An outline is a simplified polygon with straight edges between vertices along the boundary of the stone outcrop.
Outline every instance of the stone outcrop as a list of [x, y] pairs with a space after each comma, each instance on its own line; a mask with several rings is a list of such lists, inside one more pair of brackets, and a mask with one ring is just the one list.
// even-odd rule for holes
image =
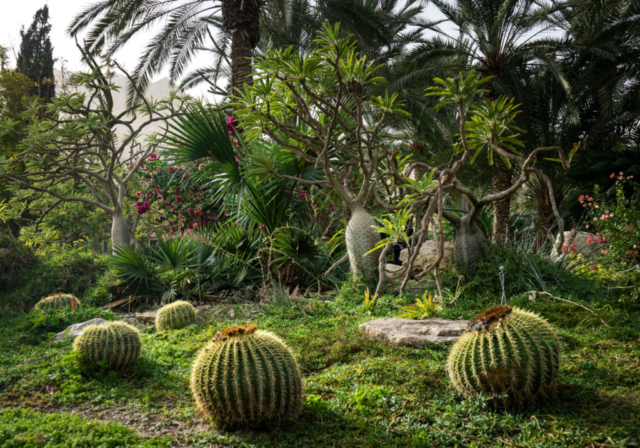
[[86, 327], [94, 325], [100, 325], [110, 322], [100, 318], [95, 318], [88, 321], [72, 325], [63, 331], [59, 333], [54, 337], [53, 342], [63, 342], [68, 336], [70, 339], [74, 339], [82, 333]]
[[359, 326], [364, 332], [369, 337], [391, 345], [398, 345], [415, 347], [424, 345], [430, 342], [441, 343], [453, 343], [466, 331], [467, 321], [461, 320], [452, 320], [434, 317], [421, 320], [415, 320], [400, 318], [377, 319], [369, 322], [364, 323]]
[[[429, 240], [423, 243], [413, 265], [413, 271], [416, 273], [422, 272], [428, 264], [432, 263], [436, 259], [438, 252], [438, 243], [432, 240]], [[448, 266], [455, 266], [455, 261], [454, 257], [455, 255], [454, 244], [445, 241], [444, 246], [444, 253], [443, 258], [440, 264], [441, 269]], [[400, 260], [404, 266], [408, 261], [408, 249], [403, 249], [400, 253]]]

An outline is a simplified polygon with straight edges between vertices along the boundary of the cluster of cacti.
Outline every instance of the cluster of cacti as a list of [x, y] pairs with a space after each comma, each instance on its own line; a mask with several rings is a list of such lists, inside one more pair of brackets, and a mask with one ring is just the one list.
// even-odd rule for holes
[[297, 413], [302, 410], [302, 389], [300, 372], [293, 354], [281, 339], [269, 332], [258, 330], [255, 325], [243, 325], [224, 330], [216, 335], [198, 355], [192, 369], [191, 378], [191, 389], [199, 409], [219, 425], [224, 425], [228, 427], [251, 426], [267, 420]]
[[35, 306], [36, 309], [55, 309], [67, 307], [71, 307], [75, 308], [80, 306], [80, 302], [75, 296], [71, 294], [59, 293], [54, 293], [42, 298]]
[[140, 355], [142, 344], [138, 330], [131, 325], [121, 322], [111, 322], [107, 324], [88, 326], [76, 339], [72, 348], [81, 354], [82, 362], [89, 365], [105, 361], [109, 369], [120, 372], [126, 371], [136, 363]]
[[468, 325], [469, 332], [465, 333], [452, 348], [448, 359], [447, 368], [452, 383], [461, 394], [468, 395], [480, 392], [491, 394], [506, 393], [513, 404], [520, 404], [550, 397], [555, 393], [560, 369], [560, 341], [554, 328], [546, 320], [534, 313], [505, 305], [489, 309], [470, 321]]
[[196, 313], [194, 308], [190, 303], [183, 301], [176, 301], [160, 309], [156, 318], [156, 328], [161, 331], [167, 329], [177, 329], [182, 328], [196, 321]]

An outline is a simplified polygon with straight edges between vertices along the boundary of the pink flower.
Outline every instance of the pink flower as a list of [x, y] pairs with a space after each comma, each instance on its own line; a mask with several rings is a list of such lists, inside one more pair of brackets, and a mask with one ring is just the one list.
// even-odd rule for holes
[[579, 198], [579, 200], [581, 203], [584, 199], [585, 198], [584, 195], [581, 195]]
[[142, 193], [141, 192], [137, 192], [136, 195], [137, 197], [141, 197]]
[[176, 198], [176, 202], [178, 203], [182, 203], [182, 200], [180, 196], [177, 196]]
[[[588, 224], [584, 227], [589, 228], [589, 225]], [[590, 238], [591, 238], [591, 237], [590, 236]]]
[[593, 221], [597, 221], [598, 219], [599, 218], [595, 217], [594, 216]]
[[150, 154], [148, 158], [148, 160], [155, 160], [159, 157], [155, 154]]

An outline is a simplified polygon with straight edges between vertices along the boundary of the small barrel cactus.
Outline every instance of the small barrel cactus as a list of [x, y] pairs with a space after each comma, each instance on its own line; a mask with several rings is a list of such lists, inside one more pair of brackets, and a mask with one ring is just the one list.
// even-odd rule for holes
[[80, 302], [75, 296], [71, 294], [59, 293], [54, 293], [42, 298], [35, 306], [36, 309], [56, 309], [60, 308], [69, 307], [76, 308], [80, 306]]
[[177, 329], [182, 328], [196, 321], [196, 315], [194, 307], [189, 302], [183, 301], [177, 301], [165, 306], [159, 310], [155, 321], [157, 329], [161, 331], [167, 329]]
[[88, 326], [76, 339], [72, 348], [82, 354], [82, 363], [93, 364], [106, 361], [109, 369], [119, 372], [127, 371], [136, 363], [140, 355], [142, 344], [138, 330], [134, 327], [123, 322], [111, 322], [107, 324]]
[[489, 309], [468, 322], [468, 331], [453, 345], [448, 359], [447, 370], [452, 383], [461, 394], [468, 395], [480, 392], [491, 394], [507, 393], [510, 404], [519, 405], [550, 397], [555, 393], [560, 369], [560, 341], [554, 327], [537, 314], [505, 305]]
[[255, 325], [243, 325], [229, 328], [218, 333], [198, 355], [193, 366], [191, 376], [191, 389], [196, 401], [198, 409], [213, 419], [216, 424], [229, 427], [252, 426], [264, 421], [298, 413], [302, 408], [302, 392], [301, 377], [297, 363], [291, 351], [280, 338], [269, 332], [258, 330]]

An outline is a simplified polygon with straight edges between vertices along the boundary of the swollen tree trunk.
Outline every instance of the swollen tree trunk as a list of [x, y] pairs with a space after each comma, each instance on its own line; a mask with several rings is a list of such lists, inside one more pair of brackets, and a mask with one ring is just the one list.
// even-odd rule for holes
[[481, 259], [484, 248], [483, 243], [488, 241], [484, 231], [478, 223], [476, 219], [472, 219], [468, 213], [454, 223], [455, 231], [454, 247], [455, 245], [455, 259], [457, 266], [470, 276], [475, 275], [479, 263]]
[[262, 0], [222, 0], [222, 26], [231, 34], [231, 79], [232, 95], [237, 95], [239, 91], [242, 91], [245, 84], [252, 85], [252, 70], [251, 61], [252, 51], [256, 46], [260, 38], [259, 17]]
[[130, 239], [130, 235], [128, 223], [121, 210], [117, 210], [112, 217], [111, 239], [112, 247], [112, 252], [116, 247], [129, 245], [131, 243]]
[[355, 275], [361, 275], [367, 280], [376, 278], [378, 263], [378, 251], [367, 255], [367, 252], [374, 248], [376, 244], [380, 239], [379, 234], [372, 228], [376, 223], [369, 212], [360, 204], [352, 205], [352, 215], [347, 225], [345, 235], [346, 245], [352, 273]]
[[[494, 210], [493, 229], [493, 242], [497, 244], [504, 244], [506, 236], [508, 222], [510, 214], [511, 202], [511, 196], [493, 203]], [[495, 156], [494, 160], [494, 164], [492, 192], [494, 194], [499, 193], [511, 187], [512, 183], [511, 171], [500, 157]]]

